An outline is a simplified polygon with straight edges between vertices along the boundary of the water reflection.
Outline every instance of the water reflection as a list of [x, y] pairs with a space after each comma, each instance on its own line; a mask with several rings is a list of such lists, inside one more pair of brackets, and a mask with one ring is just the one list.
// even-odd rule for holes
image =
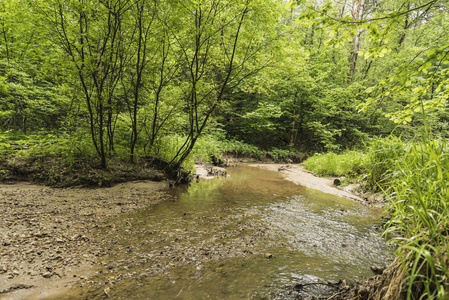
[[[228, 170], [231, 177], [193, 183], [188, 189], [184, 187], [171, 189], [172, 200], [131, 215], [123, 216], [117, 223], [117, 230], [109, 238], [115, 242], [109, 246], [110, 255], [106, 260], [110, 265], [110, 275], [121, 279], [110, 292], [115, 299], [206, 299], [277, 299], [285, 285], [296, 281], [353, 279], [371, 275], [370, 265], [384, 263], [388, 257], [382, 240], [376, 233], [373, 225], [377, 223], [378, 213], [366, 207], [348, 200], [307, 189], [285, 180], [275, 172], [245, 166]], [[266, 258], [265, 253], [272, 253], [272, 259]]]

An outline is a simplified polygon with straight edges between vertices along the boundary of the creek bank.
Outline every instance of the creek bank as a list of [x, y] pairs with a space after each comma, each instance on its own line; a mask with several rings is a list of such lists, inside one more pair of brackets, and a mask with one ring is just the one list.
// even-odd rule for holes
[[228, 175], [225, 168], [221, 167], [213, 166], [206, 164], [196, 164], [195, 167], [196, 171], [195, 174], [195, 178], [198, 179], [203, 179], [207, 180], [212, 179], [218, 176], [224, 177], [228, 177]]
[[42, 184], [54, 187], [71, 187], [75, 186], [86, 187], [110, 187], [118, 183], [141, 180], [161, 181], [167, 179], [167, 175], [159, 169], [154, 167], [152, 160], [146, 159], [142, 159], [142, 163], [136, 164], [118, 160], [110, 159], [106, 169], [101, 169], [99, 159], [75, 159], [69, 162], [59, 157], [17, 157], [6, 160], [0, 161], [0, 183], [29, 182], [37, 184]]
[[25, 183], [0, 184], [0, 209], [3, 213], [0, 223], [0, 299], [24, 299], [46, 297], [50, 292], [57, 293], [73, 284], [81, 284], [101, 267], [100, 258], [108, 254], [103, 246], [104, 240], [92, 233], [102, 228], [113, 230], [114, 225], [109, 223], [110, 218], [163, 201], [166, 197], [162, 190], [167, 184], [162, 182], [139, 181], [118, 184], [113, 187], [100, 189], [74, 188], [57, 189]]
[[323, 192], [352, 200], [372, 206], [383, 207], [383, 197], [381, 193], [370, 193], [372, 192], [365, 193], [361, 191], [360, 184], [354, 184], [346, 186], [337, 186], [334, 184], [337, 179], [341, 179], [334, 177], [318, 177], [312, 173], [304, 169], [304, 167], [300, 164], [290, 164], [260, 163], [255, 164], [249, 164], [250, 166], [257, 167], [279, 172], [288, 180], [311, 189], [318, 190]]

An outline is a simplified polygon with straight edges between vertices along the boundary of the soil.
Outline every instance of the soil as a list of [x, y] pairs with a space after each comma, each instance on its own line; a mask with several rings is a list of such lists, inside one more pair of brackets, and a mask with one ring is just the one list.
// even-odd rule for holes
[[60, 293], [62, 289], [84, 280], [99, 267], [100, 258], [106, 254], [100, 239], [91, 235], [94, 229], [111, 226], [108, 222], [112, 217], [154, 204], [164, 199], [163, 188], [167, 186], [167, 182], [138, 181], [119, 184], [109, 188], [94, 189], [82, 188], [70, 188], [58, 189], [25, 183], [5, 184], [0, 185], [0, 210], [2, 214], [0, 225], [0, 299], [30, 299], [31, 294], [33, 299], [49, 296], [49, 292]]
[[140, 162], [135, 164], [115, 159], [109, 159], [107, 168], [104, 169], [100, 168], [100, 162], [96, 158], [88, 159], [76, 159], [70, 163], [59, 157], [17, 157], [6, 160], [0, 160], [0, 182], [7, 183], [24, 181], [56, 187], [70, 187], [74, 186], [91, 187], [109, 187], [118, 183], [136, 180], [143, 180], [162, 181], [168, 177], [163, 172], [154, 167], [159, 163], [153, 158], [141, 158]]

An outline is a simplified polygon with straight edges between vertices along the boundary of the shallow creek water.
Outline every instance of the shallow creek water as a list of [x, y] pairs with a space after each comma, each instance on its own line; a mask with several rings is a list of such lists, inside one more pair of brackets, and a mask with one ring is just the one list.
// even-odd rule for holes
[[[376, 230], [380, 212], [349, 200], [308, 189], [285, 180], [276, 172], [248, 166], [228, 169], [230, 177], [196, 181], [189, 187], [172, 188], [168, 191], [170, 200], [112, 221], [112, 231], [99, 232], [108, 242], [104, 242], [109, 254], [103, 261], [109, 271], [99, 274], [96, 286], [115, 299], [283, 299], [291, 297], [285, 291], [285, 286], [300, 283], [336, 281], [343, 279], [355, 280], [371, 276], [370, 266], [386, 263], [389, 257], [383, 241]], [[312, 287], [304, 290], [305, 294], [321, 293]]]

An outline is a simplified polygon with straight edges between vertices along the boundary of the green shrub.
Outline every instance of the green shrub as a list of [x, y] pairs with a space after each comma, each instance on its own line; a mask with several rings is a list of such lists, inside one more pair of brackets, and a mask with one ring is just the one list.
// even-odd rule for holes
[[271, 151], [268, 152], [268, 155], [275, 161], [285, 161], [295, 156], [295, 150], [293, 149], [284, 149], [272, 148]]
[[28, 158], [32, 159], [50, 157], [58, 157], [63, 158], [62, 163], [72, 167], [75, 162], [76, 158], [87, 158], [95, 156], [95, 150], [90, 140], [85, 139], [64, 134], [56, 134], [44, 131], [31, 134], [24, 134], [19, 132], [7, 131], [0, 134], [0, 156], [2, 159], [17, 158]]
[[399, 137], [390, 136], [386, 138], [375, 138], [371, 140], [367, 147], [368, 160], [367, 161], [368, 170], [367, 179], [368, 188], [375, 191], [380, 186], [384, 187], [395, 175], [394, 167], [398, 157], [402, 157], [408, 147], [407, 143], [403, 142]]
[[[187, 170], [192, 170], [195, 162], [200, 161], [208, 163], [211, 163], [211, 155], [218, 157], [221, 157], [222, 152], [220, 149], [220, 144], [213, 135], [204, 135], [196, 142], [193, 150], [181, 166]], [[169, 135], [171, 136], [166, 136], [162, 139], [156, 141], [156, 144], [152, 151], [149, 155], [154, 155], [168, 162], [170, 162], [176, 154], [185, 141], [186, 136], [176, 135]]]
[[339, 155], [331, 152], [324, 154], [317, 154], [311, 157], [304, 161], [304, 167], [308, 170], [320, 176], [354, 176], [361, 173], [365, 170], [366, 164], [366, 157], [363, 153], [359, 152], [351, 151], [347, 151]]
[[235, 140], [225, 140], [220, 142], [220, 147], [223, 151], [233, 155], [238, 156], [252, 157], [252, 158], [261, 160], [263, 158], [264, 154], [264, 153], [261, 149], [256, 146], [239, 141]]

